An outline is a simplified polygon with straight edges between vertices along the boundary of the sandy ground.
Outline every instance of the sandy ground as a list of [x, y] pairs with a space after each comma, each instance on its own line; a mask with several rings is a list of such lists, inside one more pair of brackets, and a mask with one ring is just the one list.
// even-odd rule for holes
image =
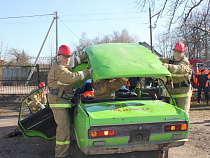
[[[9, 101], [7, 100], [0, 104], [0, 158], [12, 158], [16, 157], [21, 158], [29, 158], [27, 157], [36, 158], [54, 158], [54, 152], [55, 140], [50, 141], [46, 141], [41, 138], [36, 137], [32, 138], [26, 139], [21, 135], [16, 137], [4, 138], [4, 137], [9, 131], [13, 131], [17, 126], [20, 104], [21, 103], [15, 103], [11, 104], [5, 103]], [[198, 105], [194, 103], [191, 105], [190, 116], [190, 128], [188, 140], [190, 140], [184, 144], [186, 145], [180, 147], [170, 148], [169, 153], [169, 158], [210, 158], [210, 107], [203, 103], [203, 104]], [[123, 154], [87, 156], [82, 153], [77, 147], [73, 146], [70, 149], [71, 157], [77, 158], [82, 157], [91, 157], [97, 158], [95, 157], [106, 158], [114, 158], [119, 157], [126, 158], [130, 157], [131, 158], [154, 158], [152, 152], [136, 152], [127, 154]]]

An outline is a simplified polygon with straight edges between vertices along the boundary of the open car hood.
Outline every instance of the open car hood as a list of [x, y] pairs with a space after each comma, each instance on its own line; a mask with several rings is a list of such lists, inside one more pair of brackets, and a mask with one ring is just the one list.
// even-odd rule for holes
[[90, 46], [85, 48], [85, 51], [88, 56], [91, 67], [94, 68], [92, 75], [93, 81], [95, 82], [100, 79], [114, 78], [129, 77], [141, 77], [164, 76], [171, 76], [170, 72], [163, 66], [162, 67], [162, 62], [150, 51], [146, 48], [142, 46], [137, 44], [127, 43], [110, 43], [106, 44], [102, 44]]
[[128, 101], [122, 101], [97, 103], [85, 105], [82, 106], [84, 110], [88, 113], [90, 120], [90, 125], [114, 124], [126, 124], [130, 123], [151, 122], [158, 122], [180, 120], [185, 120], [185, 116], [184, 112], [180, 109], [174, 106], [162, 101], [146, 100], [132, 100]]

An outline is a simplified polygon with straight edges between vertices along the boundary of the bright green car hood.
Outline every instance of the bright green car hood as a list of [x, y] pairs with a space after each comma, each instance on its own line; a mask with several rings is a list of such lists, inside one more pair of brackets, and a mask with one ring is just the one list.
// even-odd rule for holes
[[85, 48], [85, 51], [88, 56], [91, 65], [94, 69], [92, 73], [94, 82], [100, 79], [114, 78], [129, 77], [141, 77], [164, 76], [170, 76], [170, 72], [165, 68], [162, 65], [161, 61], [152, 53], [146, 48], [142, 46], [137, 44], [127, 43], [109, 43], [107, 44], [101, 44], [90, 46]]
[[90, 121], [90, 125], [114, 124], [140, 123], [143, 122], [160, 122], [164, 121], [181, 120], [185, 120], [185, 116], [184, 112], [180, 109], [174, 106], [169, 104], [162, 101], [140, 100], [133, 100], [131, 101], [125, 101], [107, 102], [90, 104], [86, 105], [82, 105], [83, 109], [88, 113]]

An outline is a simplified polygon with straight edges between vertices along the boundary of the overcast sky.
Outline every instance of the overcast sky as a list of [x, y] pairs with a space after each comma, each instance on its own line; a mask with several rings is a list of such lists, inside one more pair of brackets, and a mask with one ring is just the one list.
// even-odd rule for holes
[[[73, 50], [76, 43], [77, 44], [81, 36], [82, 32], [86, 32], [87, 36], [91, 39], [98, 36], [101, 37], [107, 34], [112, 34], [114, 30], [120, 32], [124, 29], [127, 29], [130, 35], [136, 35], [140, 42], [146, 42], [150, 45], [149, 16], [149, 12], [140, 12], [140, 9], [135, 5], [134, 0], [80, 0], [76, 1], [70, 0], [38, 0], [34, 1], [22, 0], [11, 0], [7, 1], [1, 1], [0, 10], [0, 33], [1, 41], [13, 48], [21, 50], [24, 49], [27, 54], [33, 57], [36, 57], [40, 49], [49, 28], [52, 22], [54, 15], [46, 15], [48, 14], [53, 14], [56, 10], [58, 13], [58, 29], [59, 45], [66, 44]], [[45, 57], [50, 56], [50, 43], [55, 44], [56, 34], [55, 23], [54, 23], [41, 55]], [[165, 29], [159, 24], [156, 29], [153, 30], [153, 37]], [[46, 16], [35, 16], [37, 15], [44, 15]], [[26, 16], [32, 16], [30, 17], [24, 17]]]

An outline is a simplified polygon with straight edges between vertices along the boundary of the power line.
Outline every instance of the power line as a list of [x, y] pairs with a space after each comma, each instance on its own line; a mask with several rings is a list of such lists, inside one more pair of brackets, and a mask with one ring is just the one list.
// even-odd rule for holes
[[26, 18], [37, 17], [44, 16], [55, 15], [53, 14], [44, 14], [42, 15], [37, 15], [25, 16], [11, 17], [0, 18], [1, 19], [14, 19], [17, 18], [15, 19], [20, 18]]
[[[76, 20], [71, 20], [70, 22], [78, 22], [93, 21], [102, 21], [117, 20], [140, 20], [144, 19], [141, 17], [142, 18], [138, 17], [127, 17], [123, 18], [111, 18], [97, 19], [90, 19]], [[7, 23], [3, 22], [0, 22], [0, 24], [12, 24], [10, 23], [17, 24], [30, 24], [35, 23], [33, 24], [45, 23], [49, 23], [45, 21], [35, 21], [37, 22], [33, 21], [35, 22], [11, 22]], [[69, 22], [69, 21], [70, 20], [66, 21], [67, 22]]]
[[59, 19], [64, 25], [65, 26], [67, 27], [70, 32], [80, 39], [80, 37], [79, 37], [66, 25], [62, 22], [60, 18]]
[[85, 14], [74, 14], [64, 15], [61, 17], [68, 16], [83, 16], [96, 15], [107, 15], [120, 14], [129, 14], [138, 13], [136, 12], [115, 12], [111, 13], [99, 13]]
[[91, 19], [77, 20], [73, 20], [70, 22], [78, 22], [91, 21], [102, 21], [115, 20], [137, 20], [135, 19], [140, 20], [142, 20], [138, 17], [128, 17], [124, 18], [113, 18], [99, 19]]

